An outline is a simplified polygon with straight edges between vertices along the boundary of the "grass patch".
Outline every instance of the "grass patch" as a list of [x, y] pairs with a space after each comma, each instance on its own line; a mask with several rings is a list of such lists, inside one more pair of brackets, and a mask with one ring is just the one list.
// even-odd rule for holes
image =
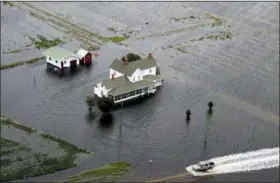
[[103, 40], [106, 41], [111, 41], [115, 43], [119, 43], [127, 39], [125, 36], [114, 36], [112, 37], [103, 37]]
[[69, 156], [69, 155], [57, 158], [52, 157], [48, 157], [48, 155], [46, 154], [36, 154], [38, 155], [33, 157], [37, 160], [32, 163], [24, 163], [18, 170], [1, 171], [1, 181], [7, 181], [19, 179], [23, 179], [27, 177], [33, 177], [42, 175], [52, 173], [76, 166], [73, 162], [74, 158], [73, 156]]
[[16, 49], [14, 50], [9, 51], [7, 52], [3, 52], [6, 53], [10, 54], [17, 53], [23, 51], [23, 49]]
[[211, 25], [212, 27], [221, 26], [223, 23], [220, 17], [219, 17], [208, 12], [204, 14], [209, 18], [213, 20], [212, 24]]
[[46, 37], [39, 35], [38, 34], [36, 38], [30, 38], [31, 40], [35, 45], [37, 49], [46, 48], [48, 48], [63, 44], [65, 42], [63, 41], [58, 38], [57, 38], [53, 40], [48, 40]]
[[19, 143], [12, 140], [1, 137], [0, 141], [1, 143], [1, 147], [7, 148], [11, 148], [16, 147], [20, 144]]
[[11, 7], [15, 6], [14, 5], [12, 2], [8, 1], [3, 1], [4, 6], [5, 5], [9, 5]]
[[195, 39], [189, 40], [192, 42], [197, 41], [201, 41], [206, 39], [211, 40], [223, 40], [232, 39], [232, 34], [229, 32], [224, 32], [221, 34], [210, 34], [206, 37], [202, 37]]
[[1, 65], [1, 70], [4, 69], [12, 68], [15, 67], [20, 66], [26, 64], [30, 64], [35, 63], [39, 61], [44, 58], [46, 57], [39, 57], [37, 58], [33, 58], [26, 61], [20, 61], [9, 63], [10, 64]]
[[78, 148], [78, 147], [64, 140], [58, 138], [52, 135], [46, 134], [41, 134], [41, 137], [46, 140], [51, 140], [49, 141], [57, 142], [59, 146], [60, 147], [65, 150], [70, 154], [82, 153], [89, 154], [91, 153], [85, 149]]
[[[30, 148], [24, 145], [5, 138], [1, 138], [1, 146], [3, 145], [8, 148], [1, 151], [1, 156], [13, 154], [16, 155], [16, 159], [12, 161], [13, 165], [14, 163], [20, 165], [15, 167], [12, 165], [10, 166], [11, 161], [5, 163], [5, 166], [1, 167], [1, 182], [8, 181], [19, 179], [23, 179], [27, 177], [34, 177], [56, 172], [57, 171], [68, 169], [76, 166], [75, 162], [77, 153], [83, 153], [90, 154], [90, 152], [84, 149], [79, 148], [76, 146], [66, 141], [60, 139], [51, 135], [45, 134], [41, 134], [35, 133], [45, 140], [56, 142], [61, 149], [65, 150], [65, 154], [59, 157], [52, 157], [45, 153], [36, 153]], [[12, 126], [18, 129], [26, 131], [30, 133], [36, 131], [14, 121], [9, 118], [1, 116], [1, 125], [7, 125]], [[21, 151], [27, 152], [24, 157], [14, 154]]]
[[73, 182], [78, 181], [95, 180], [93, 179], [101, 180], [105, 180], [109, 178], [111, 179], [115, 179], [118, 178], [128, 172], [132, 165], [126, 162], [116, 162], [108, 165], [106, 165], [100, 168], [95, 169], [82, 172], [79, 174], [74, 176], [70, 176], [69, 178], [64, 181], [58, 181], [61, 182]]
[[177, 21], [186, 20], [190, 17], [186, 17], [184, 16], [182, 17], [172, 17], [171, 20], [173, 20], [177, 22]]
[[22, 130], [28, 133], [28, 134], [35, 133], [36, 131], [36, 130], [31, 128], [18, 123], [11, 119], [6, 117], [2, 117], [1, 115], [1, 125], [11, 126], [17, 129]]
[[0, 154], [1, 158], [2, 156], [6, 156], [12, 153], [17, 152], [23, 151], [25, 152], [29, 152], [33, 149], [27, 147], [23, 145], [20, 145], [18, 148], [14, 147], [16, 148], [11, 148], [3, 150], [1, 150], [1, 156]]
[[92, 51], [100, 49], [99, 48], [99, 46], [95, 45], [90, 45], [87, 49], [88, 51]]
[[112, 27], [108, 27], [108, 30], [115, 33], [117, 32], [116, 29], [117, 28]]
[[177, 48], [176, 49], [176, 50], [182, 53], [186, 53], [185, 54], [190, 53], [183, 48], [184, 47], [179, 47]]

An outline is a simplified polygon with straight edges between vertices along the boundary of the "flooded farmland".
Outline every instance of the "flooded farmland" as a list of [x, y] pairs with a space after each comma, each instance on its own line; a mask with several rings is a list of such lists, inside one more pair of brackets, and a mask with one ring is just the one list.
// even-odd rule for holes
[[[186, 167], [199, 161], [234, 153], [279, 146], [279, 4], [271, 2], [156, 2], [41, 2], [16, 3], [10, 4], [1, 3], [1, 65], [42, 56], [43, 49], [37, 49], [30, 38], [41, 35], [51, 39], [59, 38], [65, 42], [64, 48], [76, 50], [82, 47], [99, 46], [100, 56], [95, 59], [91, 68], [84, 68], [71, 76], [59, 77], [46, 71], [45, 60], [32, 64], [24, 65], [9, 69], [1, 70], [1, 114], [9, 116], [23, 124], [56, 136], [95, 153], [92, 157], [83, 159], [77, 167], [38, 177], [25, 179], [28, 181], [54, 181], [80, 172], [84, 170], [96, 168], [115, 161], [126, 161], [132, 163], [133, 169], [121, 180], [126, 181], [143, 181], [172, 175], [184, 172]], [[135, 105], [113, 112], [114, 120], [110, 127], [105, 128], [99, 125], [100, 112], [96, 108], [94, 119], [89, 118], [84, 98], [93, 92], [93, 85], [109, 74], [109, 66], [115, 58], [120, 58], [129, 52], [134, 52], [145, 56], [151, 51], [160, 65], [164, 83], [158, 94], [138, 105]], [[279, 181], [279, 168], [245, 173], [219, 175], [196, 180], [200, 181]], [[122, 44], [114, 43], [110, 38], [124, 34], [130, 35]], [[208, 100], [214, 101], [214, 110], [211, 117], [206, 115]], [[192, 112], [191, 120], [188, 124], [185, 120], [185, 112], [189, 107]], [[36, 84], [32, 79], [36, 75]], [[151, 166], [148, 160], [153, 160]]]

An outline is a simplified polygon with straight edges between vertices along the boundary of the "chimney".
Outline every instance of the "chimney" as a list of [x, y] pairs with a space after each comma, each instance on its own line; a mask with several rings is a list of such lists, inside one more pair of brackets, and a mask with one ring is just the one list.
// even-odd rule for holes
[[124, 61], [124, 65], [127, 65], [128, 63], [128, 59], [129, 58], [125, 57], [123, 63]]
[[153, 57], [151, 51], [148, 55], [148, 58], [152, 58]]
[[115, 77], [115, 73], [114, 72], [111, 76], [111, 78], [113, 81]]

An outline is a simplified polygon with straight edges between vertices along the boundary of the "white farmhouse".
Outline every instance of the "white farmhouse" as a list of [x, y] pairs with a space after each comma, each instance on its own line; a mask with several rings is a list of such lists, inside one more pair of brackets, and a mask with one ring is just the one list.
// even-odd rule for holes
[[139, 60], [130, 62], [127, 61], [127, 58], [125, 61], [115, 60], [113, 62], [110, 66], [110, 75], [108, 79], [105, 79], [101, 82], [94, 86], [94, 94], [100, 97], [104, 96], [109, 97], [116, 103], [120, 103], [128, 100], [133, 99], [149, 94], [157, 92], [157, 87], [162, 86], [162, 81], [161, 77], [157, 71], [158, 67], [156, 61], [153, 57], [151, 53], [149, 53], [149, 57], [144, 59]]
[[74, 68], [81, 63], [80, 62], [81, 55], [79, 55], [75, 53], [59, 47], [51, 47], [53, 48], [46, 49], [43, 53], [46, 57], [47, 66], [50, 67], [50, 66], [61, 70], [62, 72], [64, 68]]

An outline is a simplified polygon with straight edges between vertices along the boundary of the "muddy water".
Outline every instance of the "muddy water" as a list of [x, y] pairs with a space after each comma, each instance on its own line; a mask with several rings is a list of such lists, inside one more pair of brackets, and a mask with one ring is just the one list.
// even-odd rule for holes
[[[40, 63], [1, 71], [1, 113], [10, 116], [25, 124], [46, 132], [51, 132], [62, 138], [82, 147], [96, 152], [95, 157], [84, 159], [79, 167], [36, 178], [26, 179], [32, 181], [53, 180], [76, 173], [82, 170], [98, 167], [113, 161], [123, 160], [131, 162], [134, 166], [132, 172], [123, 180], [143, 181], [149, 179], [167, 176], [183, 172], [186, 166], [201, 160], [223, 155], [261, 148], [269, 148], [279, 145], [279, 133], [278, 129], [279, 121], [279, 72], [278, 33], [274, 30], [279, 28], [276, 4], [250, 3], [218, 3], [217, 5], [205, 3], [167, 3], [162, 4], [158, 3], [75, 3], [67, 3], [59, 8], [65, 16], [78, 22], [83, 20], [84, 11], [95, 11], [98, 16], [98, 25], [90, 24], [88, 28], [94, 31], [99, 26], [106, 30], [110, 20], [118, 22], [121, 30], [129, 26], [140, 30], [139, 36], [155, 34], [160, 36], [149, 37], [144, 40], [134, 40], [136, 36], [127, 41], [128, 47], [109, 44], [101, 47], [100, 54], [90, 69], [83, 68], [76, 74], [61, 78], [46, 72], [44, 63]], [[159, 61], [164, 79], [164, 85], [157, 95], [138, 105], [113, 112], [114, 118], [113, 125], [107, 128], [101, 127], [98, 121], [101, 115], [97, 110], [93, 121], [89, 119], [87, 108], [84, 102], [84, 97], [92, 92], [93, 85], [101, 79], [108, 76], [108, 67], [114, 58], [118, 58], [130, 51], [135, 51], [146, 54], [151, 51]], [[203, 27], [198, 29], [188, 30], [188, 24], [183, 22], [175, 22], [169, 23], [169, 18], [176, 16], [183, 16], [185, 8], [188, 16], [193, 14], [198, 16], [209, 10], [227, 19], [231, 19], [233, 36], [231, 40], [210, 40], [194, 42], [187, 41], [195, 38], [205, 36], [209, 33], [218, 31], [224, 28]], [[210, 181], [234, 181], [253, 180], [279, 181], [279, 169], [260, 172], [220, 176], [209, 178]], [[167, 45], [188, 44], [189, 55], [179, 52], [175, 49], [161, 49]], [[214, 113], [210, 118], [206, 116], [207, 104], [209, 100], [214, 100]], [[185, 122], [185, 111], [188, 107], [192, 109], [192, 115], [190, 123]], [[186, 28], [183, 32], [179, 31], [163, 36], [159, 33], [182, 28]], [[55, 5], [49, 3], [36, 3], [37, 7], [51, 8]], [[67, 15], [67, 6], [76, 8], [75, 15]], [[259, 13], [265, 10], [269, 13], [265, 16]], [[136, 22], [143, 22], [143, 27], [137, 26]], [[147, 18], [151, 24], [145, 25]], [[153, 160], [153, 164], [149, 165], [149, 159]], [[35, 74], [37, 83], [32, 80]], [[129, 11], [126, 6], [133, 6]], [[58, 11], [58, 7], [51, 10]], [[100, 12], [101, 7], [105, 10]], [[270, 13], [276, 14], [271, 17]], [[251, 17], [258, 16], [259, 19]], [[159, 10], [154, 13], [154, 9]]]

